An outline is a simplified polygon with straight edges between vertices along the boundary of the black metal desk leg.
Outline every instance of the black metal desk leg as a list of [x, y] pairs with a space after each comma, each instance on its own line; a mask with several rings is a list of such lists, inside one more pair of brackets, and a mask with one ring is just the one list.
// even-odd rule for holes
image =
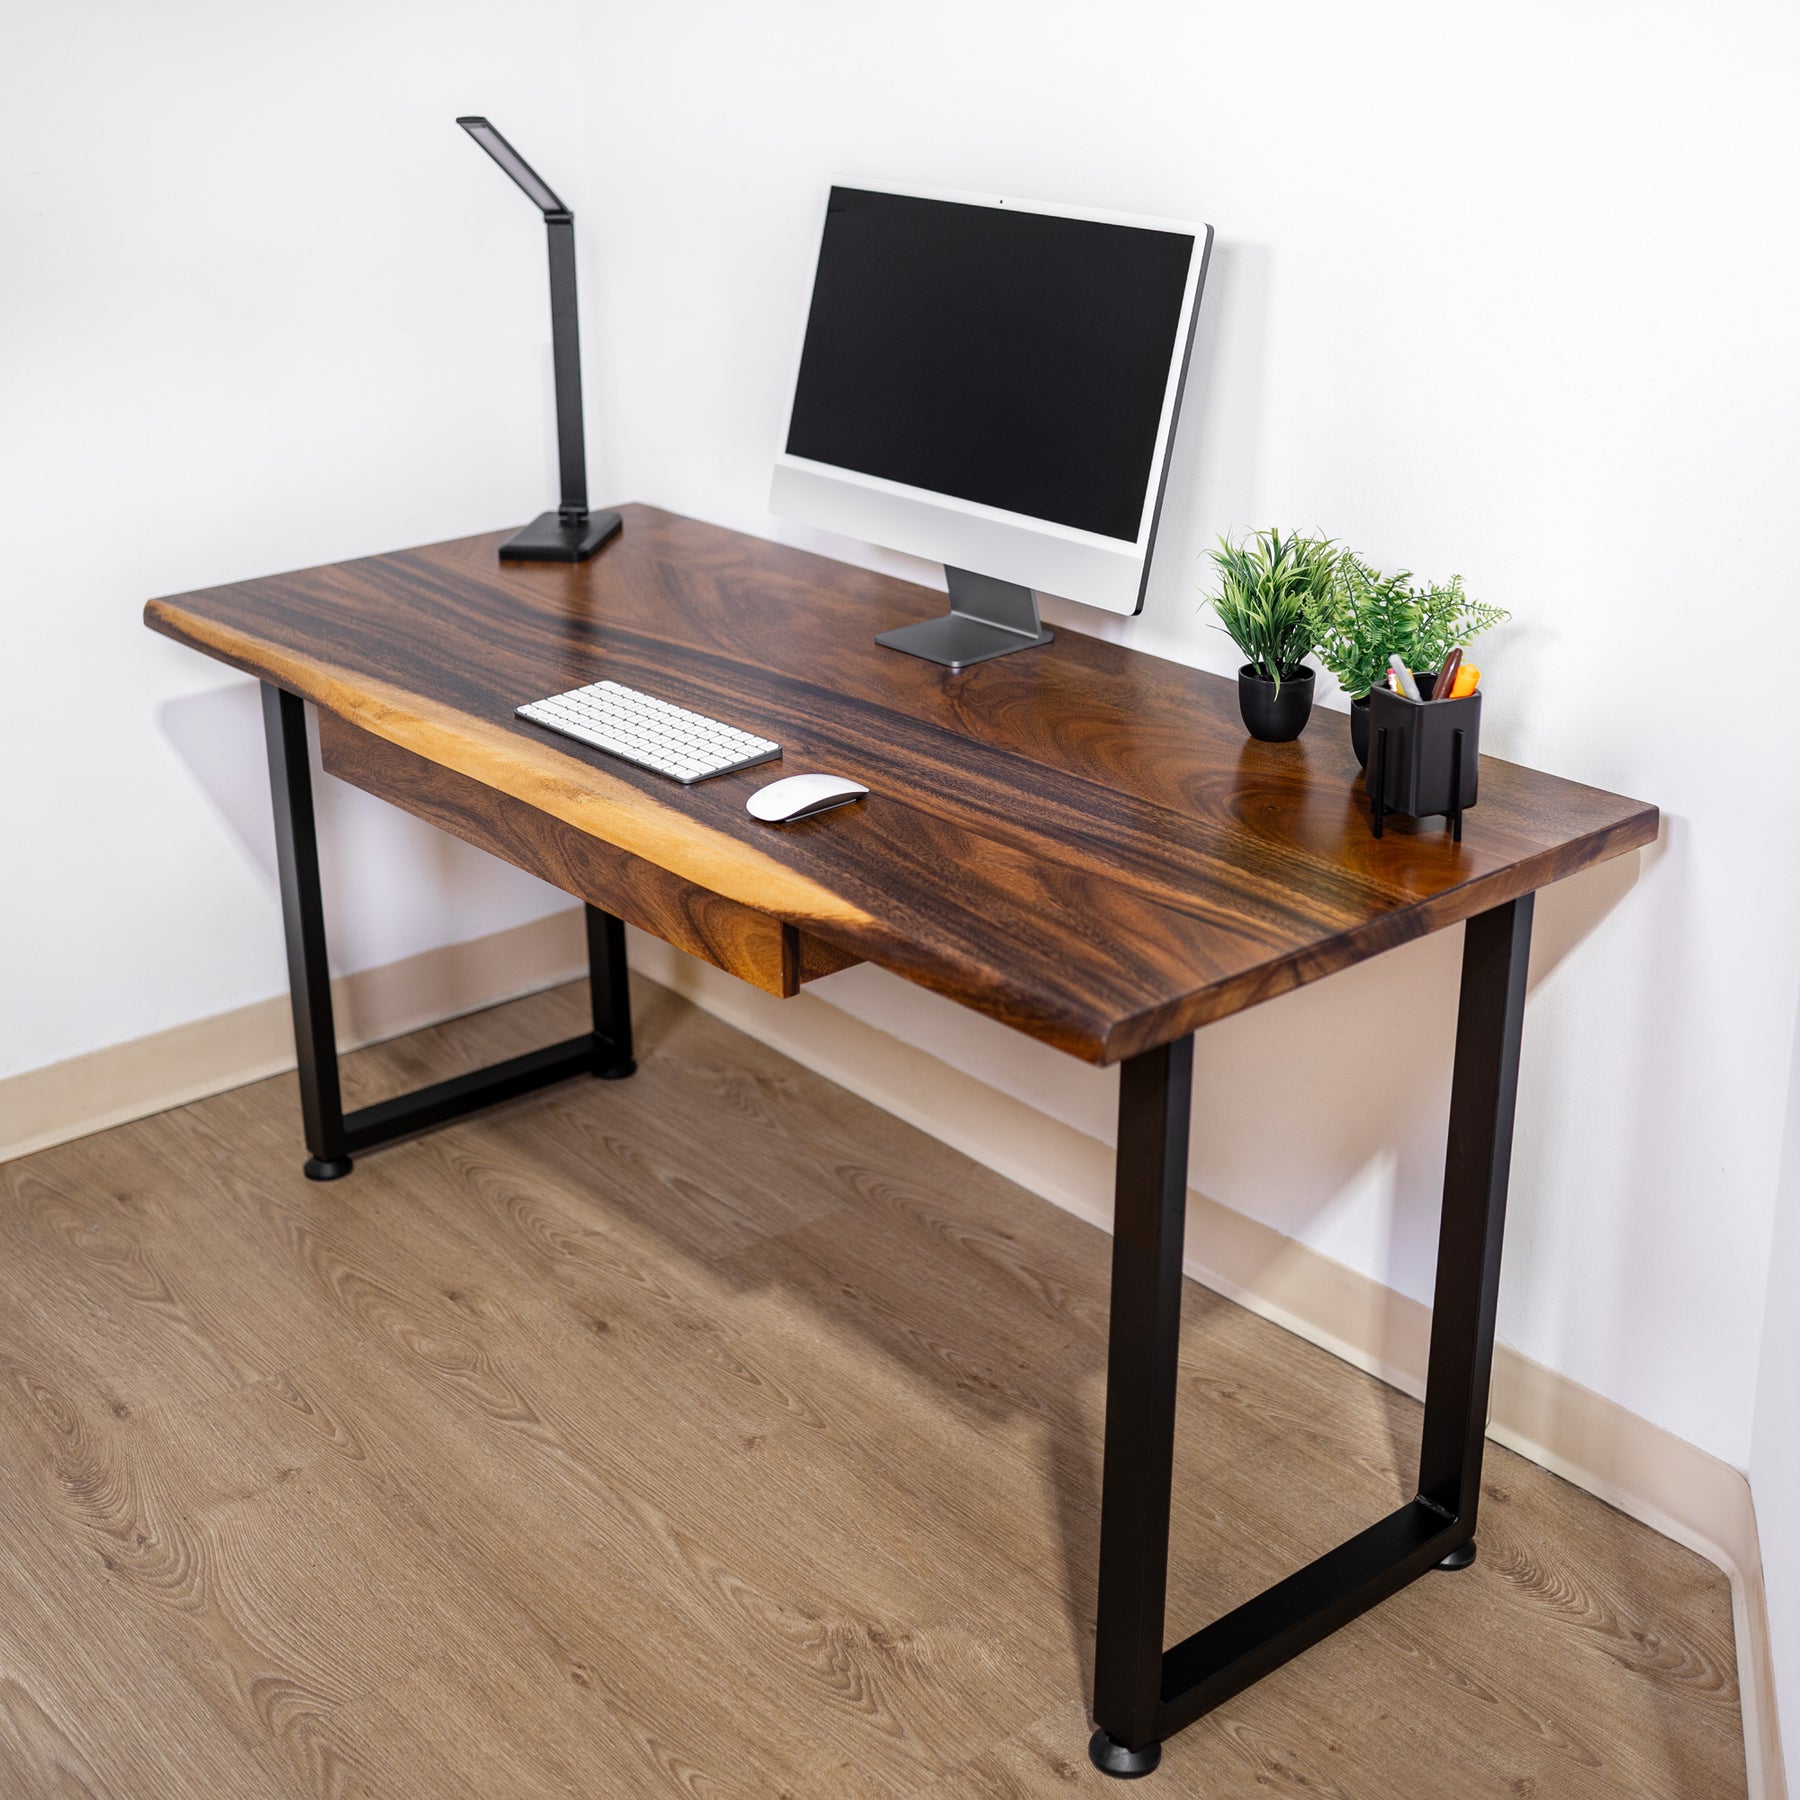
[[1118, 1776], [1146, 1774], [1157, 1765], [1164, 1623], [1193, 1058], [1192, 1036], [1128, 1060], [1121, 1069], [1102, 1499], [1094, 1710], [1097, 1726], [1089, 1751], [1097, 1767]]
[[1108, 1372], [1092, 1759], [1103, 1772], [1121, 1776], [1149, 1773], [1159, 1758], [1159, 1743], [1432, 1568], [1462, 1568], [1473, 1560], [1533, 904], [1530, 895], [1473, 918], [1466, 927], [1437, 1277], [1418, 1492], [1409, 1503], [1164, 1652], [1164, 1624], [1192, 1040], [1133, 1059], [1123, 1069]]
[[309, 1156], [303, 1170], [311, 1180], [334, 1180], [351, 1172], [353, 1156], [542, 1087], [586, 1074], [615, 1080], [635, 1072], [623, 922], [591, 905], [585, 910], [594, 1028], [580, 1035], [346, 1114], [342, 1107], [323, 910], [304, 702], [297, 696], [265, 682], [263, 700], [304, 1129]]
[[1419, 1480], [1419, 1499], [1456, 1521], [1461, 1540], [1437, 1566], [1463, 1569], [1475, 1559], [1474, 1537], [1487, 1413], [1533, 908], [1530, 894], [1467, 921], [1465, 940]]
[[296, 1044], [304, 1136], [310, 1154], [304, 1173], [313, 1180], [332, 1180], [349, 1173], [352, 1165], [344, 1128], [323, 910], [304, 702], [298, 697], [265, 682], [261, 691], [271, 781], [279, 883]]
[[593, 1073], [601, 1079], [621, 1079], [635, 1073], [624, 925], [620, 919], [588, 904], [585, 909], [591, 1000], [596, 1052]]

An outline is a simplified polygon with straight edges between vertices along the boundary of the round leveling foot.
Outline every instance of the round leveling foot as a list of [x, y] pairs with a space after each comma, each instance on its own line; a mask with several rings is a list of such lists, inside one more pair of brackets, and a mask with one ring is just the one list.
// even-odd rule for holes
[[604, 1080], [618, 1080], [632, 1076], [637, 1068], [635, 1061], [628, 1060], [619, 1064], [596, 1071], [596, 1078]]
[[1467, 1568], [1477, 1559], [1477, 1544], [1471, 1540], [1445, 1556], [1436, 1566], [1441, 1570], [1455, 1571]]
[[1130, 1750], [1115, 1741], [1103, 1730], [1095, 1730], [1088, 1747], [1090, 1758], [1096, 1768], [1107, 1775], [1123, 1779], [1135, 1778], [1149, 1774], [1159, 1765], [1161, 1744], [1153, 1742], [1137, 1750]]
[[353, 1169], [353, 1160], [349, 1155], [330, 1159], [309, 1157], [304, 1166], [304, 1174], [310, 1180], [323, 1182], [336, 1180], [348, 1175]]

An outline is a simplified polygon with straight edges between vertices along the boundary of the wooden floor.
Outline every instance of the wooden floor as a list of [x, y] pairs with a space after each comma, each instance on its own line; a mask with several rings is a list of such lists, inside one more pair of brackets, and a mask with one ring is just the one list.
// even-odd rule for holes
[[[644, 982], [635, 1080], [572, 1085], [365, 1160], [339, 1185], [303, 1181], [293, 1079], [275, 1079], [19, 1161], [0, 1171], [0, 1794], [234, 1800], [263, 1795], [973, 1797], [1116, 1792], [1086, 1764], [1107, 1241], [1097, 1232]], [[1745, 1791], [1727, 1584], [1710, 1565], [1510, 1454], [1490, 1447], [1478, 1564], [1428, 1577], [1172, 1741], [1144, 1795], [1726, 1800]], [[1377, 1383], [1201, 1289], [1188, 1290], [1170, 1630], [1180, 1636], [1406, 1499], [1419, 1409]], [[577, 993], [540, 996], [347, 1060], [351, 1104], [580, 1029]]]

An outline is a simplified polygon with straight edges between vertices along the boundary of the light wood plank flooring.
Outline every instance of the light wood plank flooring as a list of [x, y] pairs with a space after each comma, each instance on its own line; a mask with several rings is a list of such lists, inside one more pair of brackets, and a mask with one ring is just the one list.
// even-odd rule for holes
[[[637, 1078], [571, 1085], [364, 1160], [345, 1183], [303, 1181], [294, 1080], [278, 1078], [22, 1160], [0, 1170], [0, 1794], [171, 1800], [327, 1795], [1016, 1798], [1116, 1790], [1085, 1763], [1107, 1263], [1104, 1236], [641, 980]], [[1516, 1457], [1490, 1446], [1479, 1562], [1464, 1574], [1430, 1576], [1173, 1740], [1144, 1795], [1727, 1800], [1745, 1785], [1727, 1582], [1708, 1564]], [[1170, 1632], [1180, 1636], [1401, 1502], [1417, 1436], [1417, 1406], [1267, 1323], [1192, 1286], [1188, 1291]], [[525, 1000], [346, 1060], [351, 1105], [580, 1029], [580, 991]]]

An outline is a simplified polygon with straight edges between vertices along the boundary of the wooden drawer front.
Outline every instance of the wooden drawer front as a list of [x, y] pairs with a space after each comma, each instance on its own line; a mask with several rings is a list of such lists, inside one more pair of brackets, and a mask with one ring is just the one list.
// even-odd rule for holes
[[694, 885], [468, 777], [445, 769], [320, 709], [318, 717], [323, 765], [334, 775], [772, 994], [790, 996], [805, 982], [859, 960], [772, 917]]

